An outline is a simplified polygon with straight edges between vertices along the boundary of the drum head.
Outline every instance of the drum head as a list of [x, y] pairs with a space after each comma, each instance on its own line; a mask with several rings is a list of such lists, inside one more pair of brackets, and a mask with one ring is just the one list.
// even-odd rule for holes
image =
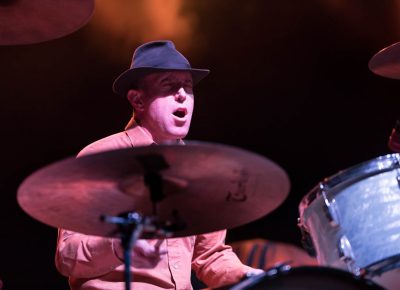
[[[275, 274], [271, 275], [267, 273], [260, 278], [260, 276], [256, 276], [242, 282], [246, 286], [242, 287], [239, 284], [229, 289], [232, 290], [240, 289], [247, 290], [337, 290], [341, 289], [350, 290], [384, 290], [384, 289], [371, 281], [357, 277], [348, 272], [342, 270], [326, 267], [301, 267], [293, 268], [287, 271], [281, 271]], [[248, 280], [253, 279], [253, 282]]]

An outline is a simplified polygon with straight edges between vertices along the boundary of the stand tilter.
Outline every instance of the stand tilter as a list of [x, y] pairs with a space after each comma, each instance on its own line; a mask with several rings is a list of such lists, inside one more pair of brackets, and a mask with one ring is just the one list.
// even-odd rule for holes
[[[153, 207], [153, 217], [147, 217], [135, 212], [123, 213], [116, 217], [112, 216], [102, 216], [101, 220], [105, 222], [118, 225], [118, 233], [120, 237], [124, 255], [124, 267], [125, 289], [130, 290], [131, 282], [132, 280], [130, 271], [131, 261], [131, 252], [137, 240], [141, 237], [143, 232], [145, 232], [147, 236], [152, 236], [155, 238], [160, 238], [171, 237], [173, 233], [172, 229], [178, 230], [180, 229], [168, 220], [165, 226], [163, 226], [156, 220], [157, 212], [157, 203], [161, 201], [165, 196], [163, 193], [163, 183], [162, 176], [157, 172], [151, 172], [144, 174], [144, 181], [150, 192], [150, 197]], [[182, 223], [176, 225], [182, 226]]]

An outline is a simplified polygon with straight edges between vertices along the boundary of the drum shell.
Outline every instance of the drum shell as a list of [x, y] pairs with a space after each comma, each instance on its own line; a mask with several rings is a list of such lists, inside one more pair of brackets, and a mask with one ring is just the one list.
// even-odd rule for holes
[[[372, 269], [381, 268], [381, 272], [400, 266], [398, 259], [400, 255], [400, 217], [399, 154], [389, 154], [365, 162], [342, 171], [326, 179], [310, 191], [302, 200], [299, 207], [300, 214], [299, 225], [303, 231], [310, 236], [319, 264], [345, 269], [359, 275], [360, 269]], [[387, 260], [396, 260], [385, 269]]]

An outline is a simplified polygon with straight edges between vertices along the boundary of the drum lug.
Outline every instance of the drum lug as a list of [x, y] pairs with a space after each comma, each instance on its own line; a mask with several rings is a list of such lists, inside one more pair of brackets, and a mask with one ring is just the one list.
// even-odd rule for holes
[[400, 187], [400, 170], [397, 170], [397, 177], [396, 178], [399, 189]]
[[362, 275], [361, 274], [361, 269], [355, 263], [355, 259], [351, 244], [350, 243], [348, 239], [344, 234], [340, 239], [338, 244], [339, 256], [342, 261], [346, 263], [347, 266], [349, 271], [358, 276]]
[[302, 246], [307, 252], [310, 256], [315, 257], [317, 256], [313, 241], [310, 234], [305, 227], [301, 222], [300, 218], [298, 218], [298, 226], [301, 232], [301, 237], [302, 235], [301, 242]]
[[337, 212], [337, 207], [335, 199], [329, 200], [327, 196], [326, 186], [322, 183], [320, 183], [320, 187], [322, 196], [324, 200], [325, 209], [325, 213], [328, 220], [331, 226], [336, 227], [340, 225], [338, 210]]
[[398, 154], [393, 154], [392, 157], [394, 160], [392, 164], [392, 168], [396, 168], [396, 178], [399, 189], [400, 187], [400, 168], [399, 170], [400, 164], [400, 155]]
[[352, 248], [350, 243], [348, 239], [344, 234], [339, 240], [339, 246], [338, 244], [339, 252], [339, 257], [346, 262], [350, 260], [354, 260], [354, 256]]

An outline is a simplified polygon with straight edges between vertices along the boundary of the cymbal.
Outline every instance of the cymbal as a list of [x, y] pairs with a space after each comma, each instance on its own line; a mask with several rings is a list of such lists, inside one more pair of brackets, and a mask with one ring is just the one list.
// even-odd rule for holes
[[[288, 195], [290, 184], [288, 176], [283, 169], [272, 161], [260, 155], [231, 146], [197, 141], [186, 141], [186, 145], [162, 145], [131, 148], [98, 153], [77, 158], [71, 157], [46, 166], [27, 177], [20, 186], [17, 193], [17, 200], [22, 209], [32, 217], [48, 225], [67, 229], [86, 234], [111, 237], [116, 235], [116, 226], [102, 221], [101, 216], [117, 216], [122, 213], [135, 211], [144, 216], [151, 216], [153, 212], [149, 189], [145, 184], [145, 176], [150, 172], [158, 172], [163, 181], [163, 192], [165, 196], [157, 203], [157, 219], [162, 222], [171, 221], [183, 221], [185, 228], [175, 232], [174, 236], [186, 236], [235, 227], [262, 217], [280, 205]], [[141, 238], [150, 238], [155, 237], [150, 234]]]
[[17, 45], [38, 43], [62, 37], [77, 30], [86, 24], [92, 15], [94, 10], [94, 0], [5, 0], [0, 2], [0, 21], [1, 25], [0, 34], [0, 45]]
[[370, 60], [368, 64], [370, 70], [376, 74], [384, 77], [396, 79], [400, 79], [400, 42], [397, 42], [382, 49], [373, 56]]

